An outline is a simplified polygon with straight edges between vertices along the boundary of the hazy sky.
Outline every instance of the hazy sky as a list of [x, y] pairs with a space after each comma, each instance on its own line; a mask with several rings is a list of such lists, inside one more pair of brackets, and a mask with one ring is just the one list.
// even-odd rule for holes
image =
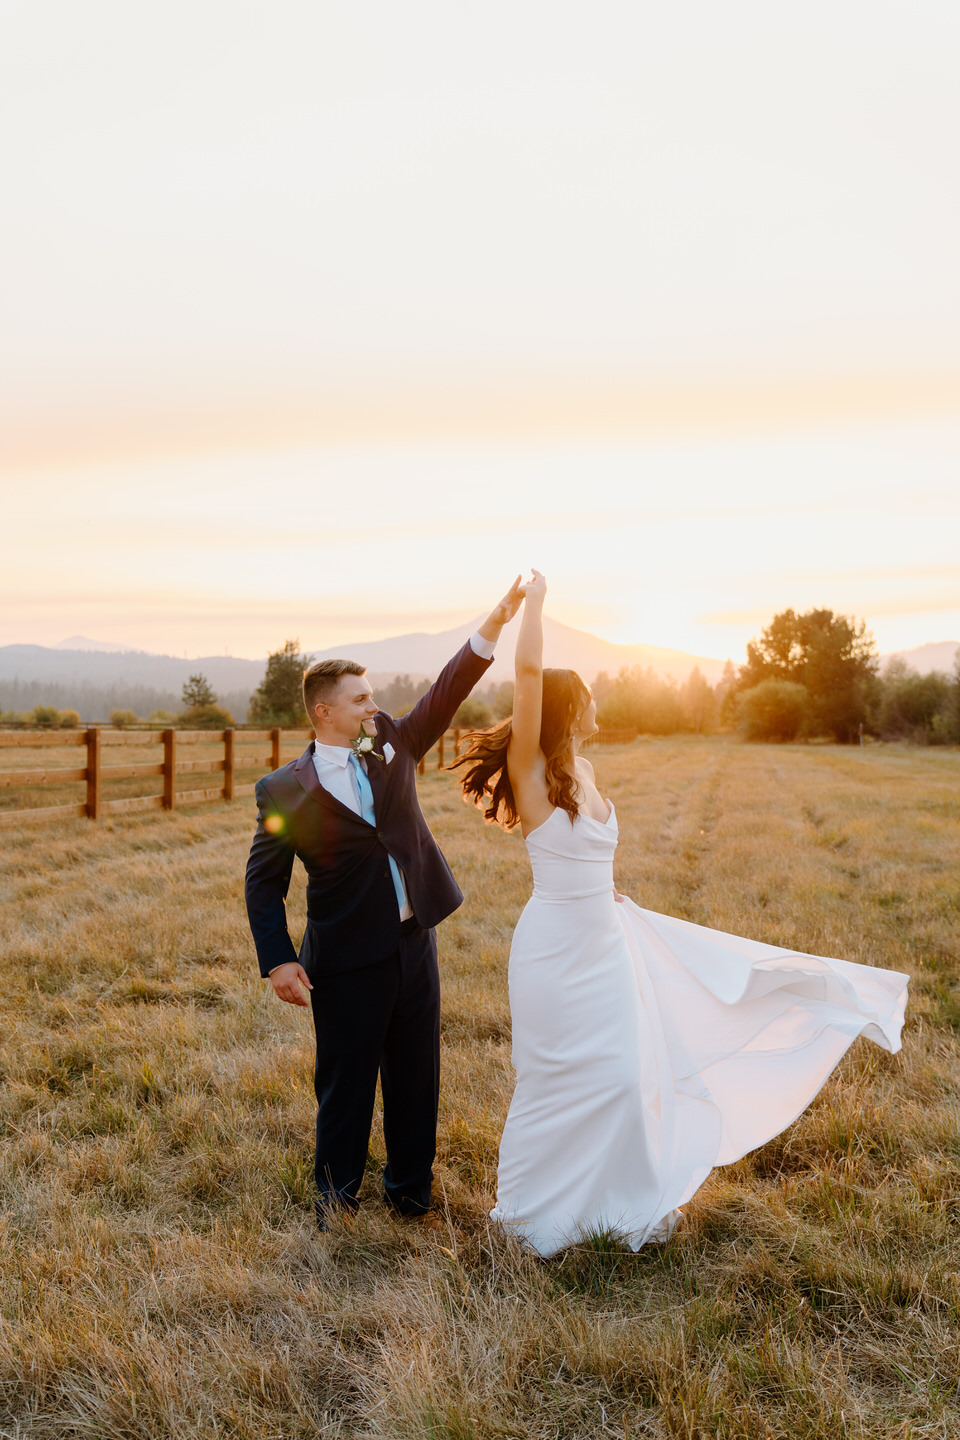
[[8, 545], [0, 585], [0, 642], [53, 643], [74, 632], [170, 652], [260, 654], [292, 635], [313, 648], [412, 628], [441, 629], [483, 609], [521, 566], [547, 570], [554, 615], [604, 635], [735, 657], [778, 607], [823, 604], [867, 617], [883, 649], [960, 636], [960, 208], [956, 180], [960, 11], [954, 0], [683, 3], [345, 4], [198, 0], [0, 0], [0, 400]]

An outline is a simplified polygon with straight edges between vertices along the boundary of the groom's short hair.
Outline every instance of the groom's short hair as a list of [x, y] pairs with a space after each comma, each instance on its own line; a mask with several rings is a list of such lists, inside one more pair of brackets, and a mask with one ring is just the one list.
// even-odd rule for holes
[[302, 686], [304, 703], [308, 716], [312, 722], [314, 709], [317, 704], [330, 702], [335, 695], [342, 675], [362, 675], [366, 673], [366, 667], [358, 662], [341, 659], [327, 659], [314, 662], [304, 671]]

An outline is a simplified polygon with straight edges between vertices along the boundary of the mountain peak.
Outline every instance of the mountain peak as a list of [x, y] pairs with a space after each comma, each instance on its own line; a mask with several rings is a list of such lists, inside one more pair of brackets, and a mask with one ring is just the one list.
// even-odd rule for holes
[[124, 653], [130, 648], [120, 643], [96, 640], [80, 635], [74, 635], [63, 640], [51, 648], [58, 650], [110, 653]]
[[[544, 664], [577, 670], [589, 684], [601, 670], [615, 676], [622, 668], [637, 665], [651, 668], [663, 675], [684, 681], [695, 666], [714, 684], [723, 673], [724, 661], [658, 646], [615, 644], [544, 615]], [[479, 615], [457, 627], [437, 633], [412, 633], [373, 641], [350, 643], [313, 652], [315, 659], [351, 658], [365, 665], [370, 672], [433, 677], [478, 628], [484, 617]], [[484, 679], [498, 682], [512, 678], [514, 650], [522, 612], [504, 628], [494, 660]]]
[[949, 674], [953, 669], [957, 657], [960, 652], [960, 641], [942, 641], [940, 642], [929, 642], [910, 649], [884, 653], [880, 658], [883, 665], [894, 660], [901, 660], [921, 674], [928, 674], [935, 671]]

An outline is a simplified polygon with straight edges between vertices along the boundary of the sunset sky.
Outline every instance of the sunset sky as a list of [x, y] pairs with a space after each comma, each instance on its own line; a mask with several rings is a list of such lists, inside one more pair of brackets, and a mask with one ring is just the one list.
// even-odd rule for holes
[[764, 1], [483, 5], [164, 0], [0, 0], [0, 393], [6, 558], [0, 582], [0, 643], [55, 643], [74, 633], [169, 653], [261, 655], [293, 636], [312, 649], [414, 629], [443, 630], [488, 607], [520, 568], [546, 571], [553, 615], [606, 637], [735, 658], [778, 608], [823, 605], [867, 618], [883, 650], [960, 637], [960, 222], [956, 180], [960, 11], [954, 0], [773, 6]]

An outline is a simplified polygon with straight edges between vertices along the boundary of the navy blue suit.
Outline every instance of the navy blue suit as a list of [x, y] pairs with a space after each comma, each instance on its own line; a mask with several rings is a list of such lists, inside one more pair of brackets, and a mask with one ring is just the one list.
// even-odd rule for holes
[[[317, 1037], [316, 1089], [318, 1102], [316, 1175], [322, 1204], [355, 1206], [366, 1160], [378, 1072], [383, 1095], [387, 1164], [383, 1182], [388, 1201], [402, 1213], [420, 1213], [429, 1207], [439, 1093], [439, 980], [435, 926], [461, 904], [463, 896], [421, 813], [416, 788], [416, 764], [448, 727], [459, 706], [492, 663], [477, 656], [468, 642], [444, 669], [433, 686], [408, 715], [397, 719], [380, 712], [375, 718], [377, 752], [389, 743], [395, 752], [389, 764], [371, 757], [366, 761], [377, 821], [373, 827], [330, 794], [317, 779], [312, 742], [303, 755], [257, 782], [258, 823], [245, 874], [247, 910], [262, 974], [298, 958], [312, 982], [311, 1002]], [[296, 855], [307, 871], [307, 924], [298, 956], [287, 931], [285, 900]], [[401, 867], [415, 919], [401, 923], [387, 855]]]

